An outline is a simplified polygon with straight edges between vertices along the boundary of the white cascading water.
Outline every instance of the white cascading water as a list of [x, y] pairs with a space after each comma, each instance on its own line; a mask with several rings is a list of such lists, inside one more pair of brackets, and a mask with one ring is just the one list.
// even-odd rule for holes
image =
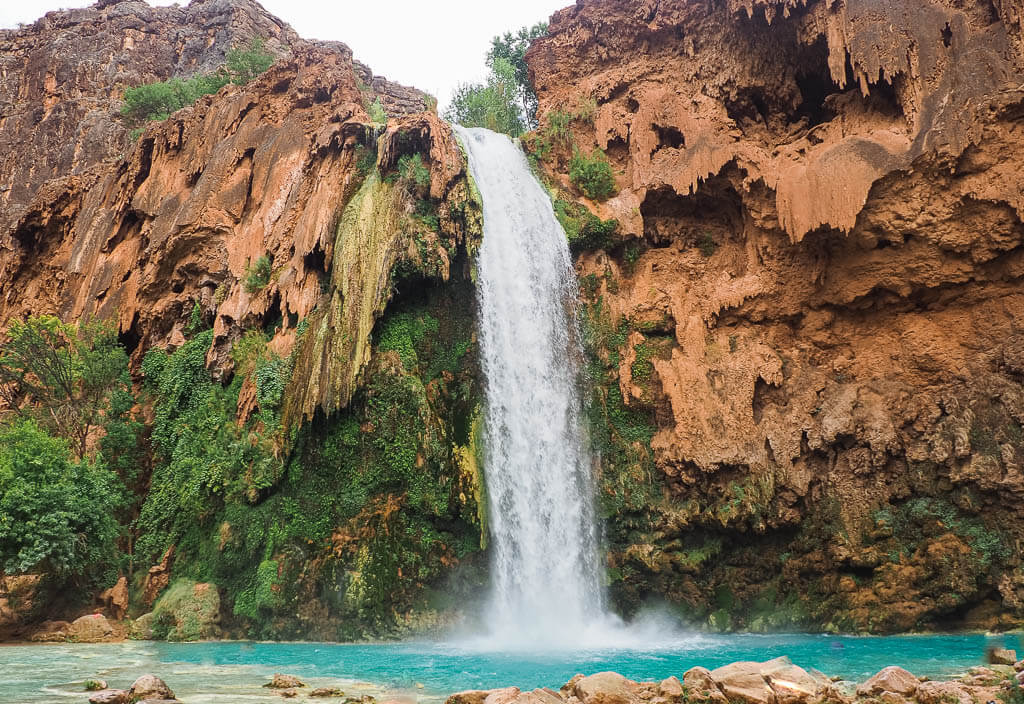
[[554, 214], [548, 194], [533, 175], [520, 148], [506, 136], [487, 130], [455, 127], [468, 154], [469, 168], [482, 197], [484, 236], [479, 254], [477, 283], [481, 356], [485, 383], [484, 466], [493, 554], [492, 594], [488, 612], [491, 643], [502, 647], [578, 645], [581, 634], [606, 620], [599, 564], [590, 456], [585, 444], [579, 384], [579, 365], [582, 354], [574, 311], [577, 289], [566, 237]]

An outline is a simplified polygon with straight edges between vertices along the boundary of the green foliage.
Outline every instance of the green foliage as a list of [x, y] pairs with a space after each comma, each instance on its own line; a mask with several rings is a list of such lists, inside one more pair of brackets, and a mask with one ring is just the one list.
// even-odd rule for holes
[[270, 281], [272, 273], [272, 262], [268, 255], [262, 255], [253, 263], [246, 267], [244, 278], [244, 286], [246, 291], [251, 294], [255, 293], [263, 289]]
[[84, 681], [83, 686], [84, 691], [98, 691], [106, 688], [103, 682], [96, 680], [89, 679]]
[[[347, 408], [328, 418], [319, 417], [298, 431], [291, 457], [276, 461], [273, 443], [264, 441], [278, 430], [277, 410], [290, 370], [289, 363], [268, 353], [264, 335], [251, 331], [235, 344], [236, 375], [228, 388], [213, 381], [204, 366], [212, 331], [202, 332], [171, 355], [152, 350], [143, 361], [144, 383], [154, 402], [153, 442], [157, 455], [151, 491], [140, 516], [137, 552], [146, 559], [156, 559], [168, 545], [176, 545], [175, 577], [218, 584], [226, 598], [226, 606], [255, 637], [299, 637], [309, 631], [294, 616], [313, 588], [344, 624], [335, 637], [354, 638], [395, 632], [402, 614], [420, 602], [426, 588], [460, 560], [479, 549], [480, 532], [475, 505], [456, 458], [455, 446], [468, 444], [468, 419], [478, 401], [471, 354], [473, 307], [464, 290], [460, 295], [392, 311], [378, 323], [372, 358], [359, 391]], [[178, 610], [158, 613], [152, 626], [157, 637], [188, 638], [195, 633]], [[245, 377], [254, 382], [261, 411], [241, 429], [236, 414], [238, 392]]]
[[246, 47], [234, 47], [227, 52], [226, 59], [226, 69], [232, 83], [239, 85], [244, 85], [269, 69], [275, 59], [274, 55], [265, 51], [265, 41], [261, 38], [253, 38]]
[[618, 221], [614, 219], [602, 220], [593, 214], [583, 205], [560, 198], [556, 198], [553, 202], [554, 212], [566, 235], [573, 252], [606, 249], [612, 245], [619, 226]]
[[388, 117], [386, 112], [383, 107], [379, 97], [377, 97], [366, 109], [371, 121], [376, 124], [386, 124]]
[[356, 168], [361, 175], [365, 178], [376, 166], [376, 151], [361, 144], [356, 147]]
[[[590, 360], [589, 373], [594, 392], [587, 408], [590, 439], [601, 458], [600, 500], [605, 517], [614, 517], [616, 521], [631, 520], [630, 516], [645, 512], [655, 503], [660, 490], [654, 478], [653, 454], [649, 446], [654, 433], [654, 425], [649, 413], [626, 406], [618, 383], [617, 372], [621, 350], [625, 346], [629, 331], [626, 320], [612, 321], [601, 299], [585, 307], [584, 328], [584, 342]], [[615, 537], [615, 525], [611, 533]]]
[[198, 301], [194, 302], [191, 312], [189, 322], [186, 328], [186, 333], [192, 335], [202, 330], [204, 326], [203, 315], [202, 309]]
[[214, 73], [194, 76], [187, 79], [174, 78], [167, 81], [146, 84], [126, 89], [123, 97], [124, 101], [121, 111], [124, 116], [136, 124], [154, 120], [159, 121], [165, 119], [178, 110], [192, 104], [202, 96], [215, 93], [230, 82], [230, 77], [223, 73]]
[[410, 155], [406, 154], [401, 156], [398, 161], [398, 169], [400, 181], [411, 190], [421, 190], [430, 186], [430, 170], [426, 165], [420, 153]]
[[107, 420], [112, 394], [129, 390], [128, 357], [118, 342], [116, 329], [104, 322], [84, 322], [79, 327], [63, 324], [56, 316], [32, 316], [26, 321], [12, 321], [7, 332], [10, 341], [0, 346], [0, 401], [15, 414], [25, 418], [33, 418], [50, 433], [69, 440], [76, 457], [85, 456], [90, 435]]
[[979, 517], [965, 514], [945, 498], [918, 497], [903, 504], [895, 512], [884, 510], [875, 513], [875, 520], [892, 526], [896, 539], [904, 546], [901, 551], [910, 552], [925, 539], [938, 536], [948, 531], [960, 537], [971, 549], [980, 571], [985, 571], [1006, 563], [1013, 553], [1006, 536], [997, 528], [987, 526]]
[[1024, 687], [1012, 679], [1004, 685], [1004, 689], [997, 695], [1002, 704], [1024, 704]]
[[698, 241], [698, 247], [704, 257], [709, 257], [717, 250], [717, 245], [709, 232], [704, 232]]
[[482, 127], [517, 137], [525, 131], [526, 127], [519, 102], [520, 89], [517, 82], [515, 69], [506, 59], [496, 58], [490, 64], [490, 73], [485, 83], [469, 84], [460, 84], [456, 89], [451, 103], [445, 113], [445, 119], [469, 127]]
[[606, 200], [617, 192], [617, 188], [611, 166], [602, 150], [595, 148], [588, 157], [578, 149], [574, 151], [569, 167], [569, 177], [574, 186], [590, 199], [601, 201]]
[[196, 75], [187, 79], [173, 78], [166, 81], [126, 88], [123, 98], [122, 114], [135, 124], [156, 120], [164, 120], [179, 109], [192, 104], [202, 96], [215, 93], [229, 83], [243, 85], [268, 69], [274, 60], [274, 56], [264, 51], [264, 41], [254, 38], [246, 48], [233, 48], [227, 53], [226, 66], [212, 73]]
[[516, 31], [494, 37], [486, 59], [488, 67], [494, 70], [499, 63], [506, 64], [511, 68], [511, 75], [515, 84], [515, 95], [525, 125], [531, 129], [536, 127], [537, 97], [530, 82], [525, 55], [533, 41], [547, 34], [547, 23], [538, 23], [530, 27], [523, 27]]
[[[237, 426], [235, 415], [243, 375], [236, 375], [233, 384], [225, 388], [214, 382], [206, 369], [206, 353], [212, 342], [212, 331], [204, 331], [170, 355], [154, 349], [147, 354], [143, 364], [147, 387], [153, 395], [155, 406], [152, 437], [157, 465], [154, 469], [150, 490], [140, 514], [137, 552], [146, 559], [154, 560], [170, 545], [182, 540], [195, 540], [215, 512], [227, 501], [252, 501], [277, 481], [283, 470], [283, 461], [274, 452], [273, 441], [280, 424], [275, 409], [263, 407], [264, 402], [279, 401], [278, 390], [282, 385], [283, 369], [276, 360], [265, 373], [264, 388], [257, 387], [261, 398], [261, 412], [255, 420], [264, 426], [259, 434]], [[256, 374], [262, 370], [257, 361]]]
[[85, 460], [72, 462], [67, 442], [51, 436], [31, 420], [20, 420], [9, 426], [0, 426], [0, 570], [9, 574], [41, 572], [63, 581], [74, 578], [94, 581], [105, 576], [104, 571], [116, 562], [115, 543], [118, 531], [114, 513], [118, 506], [119, 494], [114, 476], [100, 464]]

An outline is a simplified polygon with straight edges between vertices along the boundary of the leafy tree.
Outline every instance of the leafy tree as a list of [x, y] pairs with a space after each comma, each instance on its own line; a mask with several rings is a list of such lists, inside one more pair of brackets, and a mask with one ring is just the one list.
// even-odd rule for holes
[[525, 131], [526, 124], [520, 111], [519, 94], [519, 86], [516, 80], [514, 67], [506, 60], [498, 58], [491, 62], [491, 72], [486, 82], [481, 84], [462, 84], [457, 87], [451, 104], [445, 113], [445, 118], [467, 127], [482, 127], [517, 137]]
[[536, 116], [538, 104], [537, 96], [530, 82], [525, 57], [526, 53], [533, 41], [547, 34], [548, 27], [547, 23], [542, 22], [529, 27], [523, 27], [514, 33], [509, 32], [502, 36], [497, 36], [492, 39], [492, 45], [487, 55], [487, 64], [493, 71], [497, 62], [502, 61], [507, 62], [512, 68], [515, 81], [517, 85], [517, 97], [527, 126], [531, 129], [537, 128]]
[[261, 38], [253, 38], [245, 48], [234, 47], [226, 54], [226, 67], [232, 83], [239, 85], [244, 85], [269, 69], [275, 59], [274, 55], [265, 51], [265, 41]]
[[100, 464], [87, 461], [72, 462], [67, 441], [49, 435], [32, 420], [20, 420], [9, 426], [0, 426], [0, 570], [9, 573], [41, 572], [64, 581], [73, 577], [99, 577], [116, 559], [115, 546], [118, 530], [114, 515], [118, 502], [114, 476]]
[[124, 419], [126, 398], [118, 397], [119, 410], [111, 414], [111, 403], [117, 392], [127, 393], [130, 386], [127, 355], [118, 342], [115, 329], [106, 322], [86, 322], [77, 327], [63, 323], [53, 315], [32, 316], [26, 321], [13, 321], [8, 328], [9, 341], [0, 346], [0, 400], [10, 413], [36, 420], [39, 425], [58, 437], [68, 440], [76, 458], [84, 457], [89, 439], [107, 420]]

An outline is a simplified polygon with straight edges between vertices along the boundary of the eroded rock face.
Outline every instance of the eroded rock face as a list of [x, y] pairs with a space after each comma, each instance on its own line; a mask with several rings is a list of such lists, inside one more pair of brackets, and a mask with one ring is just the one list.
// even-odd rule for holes
[[[1008, 4], [905, 0], [718, 3], [585, 0], [552, 16], [549, 36], [534, 44], [527, 57], [539, 97], [542, 131], [556, 109], [583, 116], [570, 124], [579, 149], [603, 148], [614, 170], [618, 193], [591, 210], [621, 225], [616, 245], [579, 256], [578, 267], [590, 316], [617, 334], [596, 354], [611, 371], [599, 403], [608, 405], [611, 385], [651, 435], [650, 451], [628, 439], [602, 469], [620, 505], [639, 493], [645, 471], [654, 476], [643, 507], [621, 510], [631, 528], [611, 529], [614, 566], [640, 576], [612, 585], [616, 600], [628, 612], [651, 591], [688, 605], [718, 628], [797, 625], [886, 632], [946, 622], [983, 626], [1019, 624], [1024, 619], [1016, 545], [1024, 534], [1024, 363], [1024, 193], [1020, 186], [1024, 70], [1019, 12]], [[556, 144], [545, 168], [562, 189], [579, 194], [567, 176], [570, 148]], [[633, 529], [637, 516], [649, 523], [641, 535]]]

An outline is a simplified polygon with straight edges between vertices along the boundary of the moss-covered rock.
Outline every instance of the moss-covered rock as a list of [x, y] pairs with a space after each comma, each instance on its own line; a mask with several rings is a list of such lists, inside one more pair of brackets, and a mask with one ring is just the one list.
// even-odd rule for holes
[[216, 586], [209, 583], [197, 583], [187, 579], [177, 579], [158, 599], [153, 609], [150, 630], [151, 638], [175, 641], [191, 641], [215, 638], [220, 636], [221, 606], [220, 596]]

